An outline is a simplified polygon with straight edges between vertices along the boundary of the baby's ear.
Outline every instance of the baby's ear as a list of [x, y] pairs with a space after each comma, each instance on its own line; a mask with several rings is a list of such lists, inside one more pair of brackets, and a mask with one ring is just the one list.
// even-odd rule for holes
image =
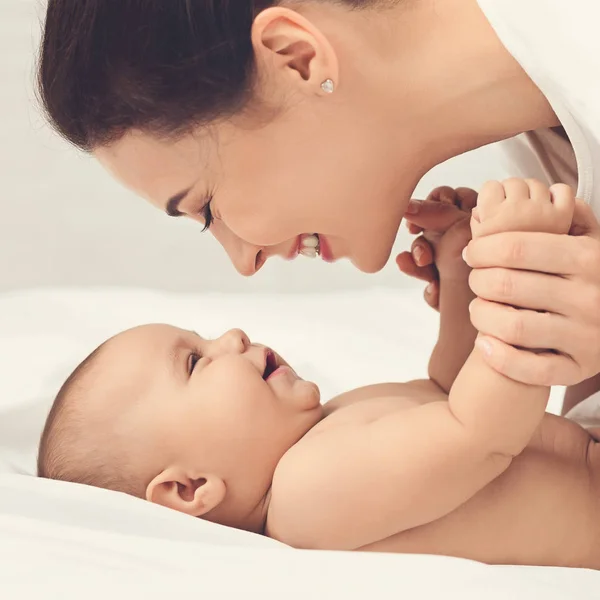
[[171, 467], [166, 469], [151, 481], [146, 490], [146, 499], [151, 502], [182, 512], [191, 516], [198, 517], [202, 516], [216, 508], [223, 500], [226, 494], [226, 487], [222, 479], [214, 475], [206, 474], [192, 477], [182, 469], [175, 467]]

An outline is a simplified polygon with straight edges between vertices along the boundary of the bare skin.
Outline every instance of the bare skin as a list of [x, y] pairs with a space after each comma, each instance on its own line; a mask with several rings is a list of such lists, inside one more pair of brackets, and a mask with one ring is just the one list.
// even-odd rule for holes
[[600, 568], [598, 503], [600, 470], [595, 434], [566, 419], [544, 414], [550, 389], [525, 385], [505, 378], [489, 367], [474, 346], [482, 341], [470, 323], [469, 308], [476, 298], [468, 286], [470, 270], [460, 256], [472, 233], [477, 238], [496, 231], [540, 229], [556, 233], [568, 231], [576, 204], [571, 189], [564, 186], [547, 187], [535, 181], [514, 180], [485, 186], [472, 217], [473, 194], [444, 198], [448, 218], [446, 230], [424, 232], [433, 247], [440, 278], [440, 334], [430, 360], [428, 380], [382, 384], [350, 391], [321, 406], [317, 385], [302, 380], [286, 362], [236, 329], [213, 341], [167, 326], [148, 326], [125, 332], [108, 342], [91, 374], [94, 382], [77, 421], [78, 430], [84, 430], [83, 443], [103, 447], [114, 447], [137, 468], [130, 476], [145, 483], [145, 499], [179, 511], [225, 525], [264, 534], [300, 548], [444, 554], [500, 564], [530, 564]]
[[[548, 101], [500, 41], [475, 0], [402, 0], [383, 10], [351, 10], [337, 2], [290, 1], [258, 13], [251, 31], [257, 73], [256, 100], [248, 111], [175, 140], [160, 139], [142, 131], [130, 131], [110, 146], [95, 148], [94, 155], [118, 181], [165, 212], [171, 198], [180, 197], [175, 214], [205, 223], [207, 214], [215, 217], [210, 231], [226, 251], [238, 272], [252, 276], [272, 257], [295, 258], [306, 234], [319, 233], [324, 260], [348, 259], [360, 270], [371, 273], [385, 266], [410, 197], [422, 176], [437, 164], [460, 153], [528, 131], [561, 125]], [[597, 300], [600, 295], [600, 231], [591, 236], [556, 236], [525, 232], [487, 236], [469, 245], [468, 262], [478, 272], [478, 294], [489, 302], [476, 308], [494, 352], [484, 357], [490, 366], [506, 376], [529, 384], [577, 385], [600, 371], [600, 323]], [[542, 356], [528, 351], [536, 341], [537, 321], [535, 306], [548, 298], [553, 300], [545, 330], [556, 353]], [[523, 308], [524, 338], [516, 345], [506, 333], [511, 325], [506, 303]], [[499, 270], [521, 294], [507, 302], [493, 296]], [[324, 94], [320, 84], [329, 77], [335, 82], [334, 94]], [[570, 398], [580, 399], [592, 383], [570, 391]], [[420, 221], [427, 229], [438, 226], [429, 214]]]
[[[397, 468], [406, 460], [417, 462], [433, 478], [427, 491], [417, 487], [421, 479], [408, 480], [388, 469], [384, 487], [370, 490], [371, 474], [361, 470], [362, 465], [351, 448], [359, 446], [365, 430], [402, 414], [406, 425], [415, 409], [451, 400], [466, 373], [470, 387], [482, 378], [482, 363], [461, 364], [477, 333], [469, 324], [468, 307], [473, 299], [465, 284], [467, 274], [448, 264], [448, 248], [442, 248], [438, 239], [435, 244], [441, 284], [441, 334], [430, 364], [430, 381], [373, 386], [345, 394], [325, 405], [325, 418], [282, 458], [274, 479], [267, 533], [284, 540], [292, 529], [292, 542], [301, 547], [354, 549], [366, 551], [439, 554], [462, 557], [497, 564], [524, 564], [600, 568], [599, 537], [600, 460], [594, 435], [600, 432], [587, 431], [574, 422], [545, 413], [540, 419], [525, 447], [496, 478], [491, 479], [470, 497], [436, 519], [420, 518], [427, 509], [447, 502], [448, 489], [436, 475], [435, 467], [419, 463], [427, 453], [414, 438], [425, 438], [431, 454], [443, 454], [443, 436], [426, 435], [423, 428], [396, 428], [396, 447], [387, 446]], [[491, 220], [484, 198], [503, 189], [498, 183], [483, 191], [484, 201], [472, 226], [476, 236], [503, 229], [526, 230], [544, 223], [547, 230], [559, 233], [566, 221], [550, 216], [556, 209], [543, 185], [529, 182], [538, 198], [517, 211], [518, 201]], [[310, 504], [310, 492], [303, 493], [311, 480], [309, 464], [327, 470], [327, 458], [334, 454], [335, 471], [322, 478], [318, 497]], [[532, 411], [521, 403], [512, 414], [513, 424], [493, 418], [497, 429], [488, 432], [503, 440], [523, 426], [521, 410]], [[510, 381], [500, 395], [490, 391], [498, 403], [506, 402], [505, 393], [516, 394], [518, 402], [527, 404], [535, 398], [536, 388], [522, 390]], [[358, 471], [362, 483], [354, 493], [344, 487], [343, 455], [352, 455], [351, 473]], [[405, 508], [399, 522], [412, 515], [400, 530], [363, 543], [374, 531], [393, 530], [398, 522], [388, 516], [394, 503]], [[475, 470], [457, 462], [445, 467], [460, 483], [461, 468], [474, 476]], [[512, 198], [522, 198], [528, 183], [511, 179]], [[329, 514], [300, 518], [308, 509], [320, 513], [328, 505]], [[408, 509], [404, 503], [407, 495], [416, 502]], [[355, 525], [339, 527], [345, 517]], [[313, 537], [307, 532], [314, 521]], [[288, 514], [289, 523], [278, 522]], [[393, 501], [386, 513], [386, 500]], [[322, 481], [333, 481], [327, 488]], [[419, 492], [426, 496], [416, 501]], [[380, 515], [388, 515], [381, 523]]]
[[[514, 460], [506, 471], [454, 511], [434, 521], [357, 547], [364, 551], [437, 554], [467, 558], [493, 564], [554, 565], [600, 569], [599, 549], [600, 525], [597, 514], [600, 508], [600, 458], [597, 445], [591, 433], [566, 419], [546, 414], [525, 450]], [[362, 427], [376, 420], [423, 405], [447, 400], [447, 395], [430, 382], [416, 382], [355, 391], [326, 405], [326, 418], [307, 435], [296, 450], [304, 455], [296, 460], [302, 462], [327, 452], [328, 436], [335, 440], [335, 428]], [[297, 469], [292, 453], [280, 463], [280, 469]], [[348, 501], [363, 504], [360, 493], [355, 501], [352, 497]], [[430, 494], [441, 493], [433, 485]], [[356, 519], [369, 519], [363, 512]]]
[[[531, 130], [560, 124], [548, 101], [500, 41], [475, 0], [402, 0], [383, 10], [352, 11], [336, 2], [290, 2], [262, 11], [256, 18], [251, 32], [258, 76], [256, 102], [245, 112], [171, 141], [134, 129], [110, 145], [96, 148], [93, 154], [118, 181], [165, 212], [170, 198], [182, 195], [177, 214], [204, 223], [207, 204], [215, 218], [210, 230], [242, 275], [253, 275], [272, 257], [294, 258], [299, 236], [316, 232], [326, 242], [329, 260], [350, 259], [357, 268], [368, 273], [380, 270], [388, 260], [403, 215], [418, 181], [436, 165], [463, 152]], [[333, 95], [323, 93], [321, 83], [330, 77], [336, 85]]]

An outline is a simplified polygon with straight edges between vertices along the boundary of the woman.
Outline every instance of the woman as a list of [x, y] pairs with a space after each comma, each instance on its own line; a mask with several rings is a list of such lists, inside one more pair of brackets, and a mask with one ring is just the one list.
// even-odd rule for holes
[[[197, 219], [223, 246], [240, 273], [251, 276], [274, 254], [290, 259], [301, 252], [331, 261], [346, 257], [362, 272], [375, 272], [386, 264], [403, 215], [429, 227], [444, 215], [408, 201], [418, 181], [432, 167], [463, 152], [528, 131], [563, 127], [576, 152], [580, 197], [600, 211], [600, 177], [594, 177], [593, 166], [600, 161], [600, 50], [595, 28], [598, 7], [583, 0], [443, 0], [289, 0], [145, 0], [143, 10], [135, 0], [49, 0], [40, 68], [41, 95], [52, 124], [66, 139], [94, 155], [114, 177], [171, 216]], [[600, 243], [591, 212], [583, 210], [577, 232], [594, 235], [565, 237], [529, 234], [497, 235], [470, 245], [466, 257], [475, 270], [472, 285], [479, 298], [473, 306], [473, 319], [488, 343], [487, 361], [503, 374], [527, 383], [572, 385], [600, 373]], [[429, 279], [426, 241], [418, 240], [412, 256], [425, 255], [417, 264], [401, 259], [402, 269]], [[551, 354], [526, 351], [540, 347], [555, 349]]]

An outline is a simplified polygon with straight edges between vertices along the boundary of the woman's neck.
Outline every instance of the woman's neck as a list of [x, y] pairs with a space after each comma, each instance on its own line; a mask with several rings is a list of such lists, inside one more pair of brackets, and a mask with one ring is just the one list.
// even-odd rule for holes
[[361, 52], [356, 69], [367, 74], [373, 105], [377, 104], [384, 112], [391, 128], [398, 133], [399, 153], [412, 147], [412, 152], [418, 152], [424, 171], [458, 154], [531, 130], [559, 125], [559, 121], [546, 98], [502, 44], [475, 0], [400, 0], [396, 8], [374, 13], [365, 27], [355, 26], [364, 33], [356, 46]]

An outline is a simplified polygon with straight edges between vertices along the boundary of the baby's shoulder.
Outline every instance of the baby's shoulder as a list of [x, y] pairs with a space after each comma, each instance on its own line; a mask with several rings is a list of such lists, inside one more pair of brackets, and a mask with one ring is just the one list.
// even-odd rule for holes
[[272, 503], [288, 502], [297, 495], [292, 490], [309, 484], [303, 479], [307, 477], [312, 481], [332, 458], [335, 463], [335, 456], [346, 447], [351, 447], [369, 424], [394, 413], [414, 408], [436, 401], [446, 400], [447, 396], [432, 382], [428, 380], [405, 383], [392, 383], [378, 384], [352, 390], [337, 397], [324, 405], [324, 418], [293, 446], [289, 449], [279, 462], [275, 471], [272, 488]]
[[374, 385], [350, 391], [334, 399], [325, 405], [325, 417], [283, 456], [276, 468], [272, 483], [266, 530], [267, 535], [285, 542], [290, 530], [296, 528], [298, 515], [312, 511], [314, 519], [321, 518], [323, 495], [332, 482], [337, 480], [340, 458], [348, 455], [360, 444], [361, 436], [369, 436], [369, 425], [394, 413], [415, 408], [431, 402], [445, 400], [445, 396], [436, 385], [429, 382], [413, 382], [404, 384], [393, 383]]
[[325, 418], [353, 406], [360, 404], [363, 409], [368, 410], [373, 409], [376, 404], [385, 404], [399, 410], [407, 400], [412, 404], [422, 404], [447, 398], [446, 394], [430, 379], [401, 383], [383, 383], [366, 386], [348, 391], [332, 399], [324, 405], [324, 412]]

